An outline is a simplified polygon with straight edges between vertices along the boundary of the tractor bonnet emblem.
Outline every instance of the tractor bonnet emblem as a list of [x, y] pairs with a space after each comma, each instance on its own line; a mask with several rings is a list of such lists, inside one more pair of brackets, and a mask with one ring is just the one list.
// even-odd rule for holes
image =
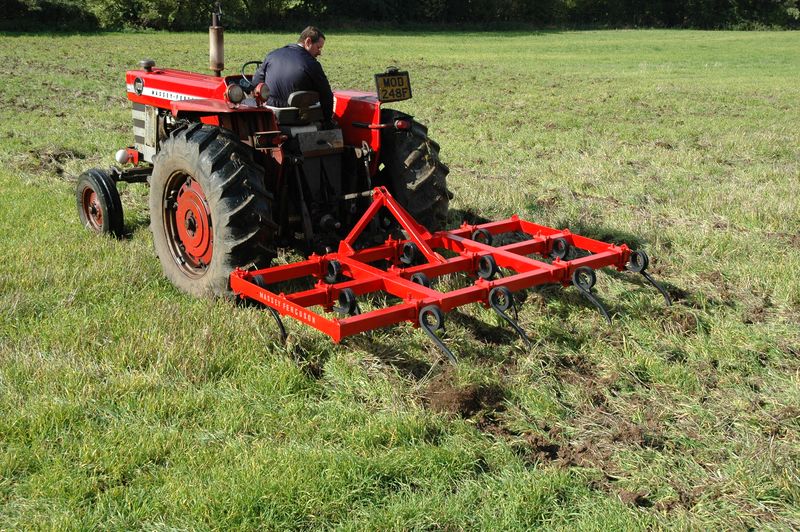
[[137, 77], [134, 82], [133, 86], [135, 91], [137, 95], [141, 95], [143, 91], [144, 86], [144, 82], [142, 78]]

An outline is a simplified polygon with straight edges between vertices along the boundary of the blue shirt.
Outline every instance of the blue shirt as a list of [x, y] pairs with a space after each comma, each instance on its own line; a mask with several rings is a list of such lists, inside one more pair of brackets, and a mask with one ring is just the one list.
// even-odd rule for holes
[[329, 83], [320, 63], [304, 48], [298, 44], [290, 44], [270, 52], [254, 74], [252, 81], [255, 84], [265, 81], [269, 91], [268, 105], [275, 107], [288, 107], [288, 96], [293, 92], [300, 91], [315, 91], [319, 93], [321, 107], [325, 120], [330, 120], [333, 113], [333, 94]]

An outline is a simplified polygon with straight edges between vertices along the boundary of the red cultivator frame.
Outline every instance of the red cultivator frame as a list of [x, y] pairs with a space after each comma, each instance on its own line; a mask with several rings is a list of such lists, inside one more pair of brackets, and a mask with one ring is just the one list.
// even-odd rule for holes
[[[462, 225], [459, 229], [431, 234], [410, 216], [382, 186], [371, 191], [373, 202], [360, 220], [339, 246], [338, 252], [312, 256], [304, 261], [255, 271], [235, 270], [230, 277], [231, 289], [241, 297], [257, 301], [268, 307], [280, 327], [282, 336], [286, 334], [279, 314], [290, 316], [328, 334], [336, 343], [348, 336], [406, 321], [421, 326], [452, 363], [456, 358], [434, 332], [444, 328], [444, 312], [469, 303], [480, 302], [491, 307], [511, 325], [524, 341], [531, 342], [516, 322], [513, 292], [543, 284], [558, 283], [567, 286], [571, 284], [600, 310], [610, 323], [610, 316], [600, 300], [591, 292], [596, 280], [595, 270], [608, 266], [641, 274], [662, 293], [667, 304], [671, 303], [669, 295], [646, 271], [648, 259], [644, 252], [631, 250], [625, 245], [614, 245], [522, 220], [515, 216], [505, 220], [477, 225]], [[388, 239], [380, 246], [355, 250], [355, 242], [383, 207], [392, 214], [408, 236], [406, 240]], [[478, 277], [474, 284], [449, 292], [441, 292], [431, 288], [431, 280], [440, 276], [464, 272]], [[402, 301], [392, 306], [360, 313], [357, 296], [376, 292], [388, 293]], [[306, 277], [316, 278], [316, 284], [310, 289], [287, 294], [270, 291], [269, 286]], [[504, 233], [524, 233], [529, 239], [496, 247], [492, 245], [493, 236]], [[311, 306], [334, 311], [347, 317], [330, 318], [314, 311]], [[589, 253], [584, 256], [566, 261], [572, 247]], [[527, 255], [552, 256], [551, 262], [533, 259]], [[375, 262], [390, 265], [384, 269], [374, 266]], [[500, 278], [501, 268], [512, 273]], [[446, 259], [437, 249], [451, 257]]]

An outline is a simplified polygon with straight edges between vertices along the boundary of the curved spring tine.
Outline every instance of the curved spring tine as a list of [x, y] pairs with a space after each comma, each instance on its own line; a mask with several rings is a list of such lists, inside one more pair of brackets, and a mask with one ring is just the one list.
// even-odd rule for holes
[[[435, 333], [435, 331], [440, 329], [444, 331], [444, 319], [440, 309], [434, 306], [430, 306], [422, 309], [420, 312], [418, 321], [420, 326], [423, 330], [433, 341], [440, 350], [448, 359], [453, 366], [457, 365], [457, 359], [452, 352]], [[434, 311], [438, 317], [434, 327], [430, 324], [423, 317], [428, 310]]]
[[437, 346], [448, 359], [453, 366], [457, 365], [457, 359], [450, 349], [445, 345], [442, 341], [427, 325], [421, 324], [421, 327], [425, 332], [434, 342]]
[[659, 291], [664, 298], [667, 306], [671, 306], [672, 302], [670, 297], [667, 291], [646, 271], [642, 271], [641, 274], [648, 281]]
[[497, 306], [490, 296], [489, 300], [490, 306], [499, 315], [513, 328], [528, 347], [533, 346], [532, 342], [523, 329], [517, 324], [518, 317], [515, 304], [512, 296], [509, 293], [509, 297], [512, 297], [510, 307], [514, 312], [514, 319], [498, 306]]
[[266, 307], [276, 322], [278, 326], [280, 331], [281, 341], [285, 344], [287, 340], [287, 333], [283, 323], [278, 312], [272, 307]]
[[593, 304], [594, 304], [603, 316], [609, 325], [612, 324], [612, 320], [607, 310], [603, 304], [591, 291], [584, 288], [574, 283], [575, 288], [585, 297]]

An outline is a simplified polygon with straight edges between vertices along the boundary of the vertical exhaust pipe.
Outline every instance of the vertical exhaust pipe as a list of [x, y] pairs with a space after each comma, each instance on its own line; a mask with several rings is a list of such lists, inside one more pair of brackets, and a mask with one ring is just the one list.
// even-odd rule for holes
[[209, 30], [209, 61], [210, 69], [214, 72], [217, 77], [221, 77], [221, 73], [224, 68], [224, 29], [220, 24], [220, 18], [221, 12], [219, 3], [217, 6], [217, 11], [212, 14], [212, 21]]

